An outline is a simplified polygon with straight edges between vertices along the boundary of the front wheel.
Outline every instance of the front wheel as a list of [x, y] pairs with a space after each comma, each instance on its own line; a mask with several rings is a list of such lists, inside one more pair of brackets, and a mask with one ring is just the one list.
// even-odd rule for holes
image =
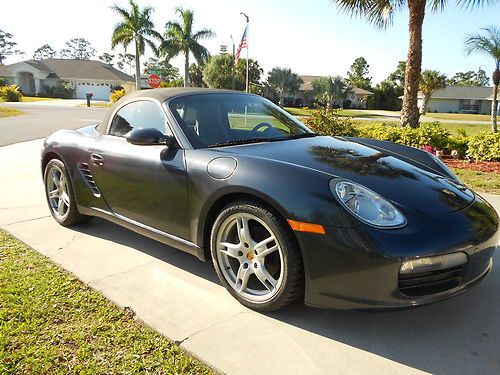
[[229, 205], [218, 216], [213, 226], [211, 236], [211, 252], [214, 266], [221, 282], [232, 295], [242, 304], [255, 310], [262, 311], [271, 311], [279, 309], [295, 300], [303, 294], [303, 267], [299, 248], [291, 230], [283, 218], [258, 202], [250, 201], [240, 201]]
[[87, 221], [92, 218], [79, 213], [75, 199], [69, 175], [63, 162], [58, 159], [51, 159], [48, 163], [45, 169], [44, 176], [45, 191], [48, 204], [52, 215], [57, 222], [64, 226], [68, 226]]

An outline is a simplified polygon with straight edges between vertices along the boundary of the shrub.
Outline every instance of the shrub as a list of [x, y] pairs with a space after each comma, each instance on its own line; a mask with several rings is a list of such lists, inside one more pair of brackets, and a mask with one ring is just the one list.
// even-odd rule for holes
[[0, 98], [7, 102], [19, 102], [21, 101], [23, 96], [17, 85], [8, 85], [0, 87]]
[[472, 156], [474, 159], [482, 161], [500, 161], [500, 133], [483, 132], [476, 134], [469, 137], [468, 146], [468, 154]]
[[124, 89], [120, 89], [122, 90], [116, 90], [111, 93], [109, 98], [112, 103], [114, 103], [116, 102], [124, 96], [126, 95], [126, 90]]
[[448, 141], [451, 135], [449, 131], [439, 126], [439, 122], [433, 122], [435, 123], [423, 124], [418, 128], [413, 130], [417, 130], [416, 134], [418, 135], [417, 147], [424, 145], [429, 145], [437, 149], [441, 150], [445, 149], [448, 145]]
[[61, 84], [63, 83], [59, 83], [55, 86], [51, 86], [45, 85], [43, 86], [44, 90], [44, 96], [52, 98], [59, 98], [66, 99], [73, 98], [75, 90], [70, 87], [67, 83]]
[[347, 117], [341, 117], [337, 115], [336, 111], [324, 109], [320, 109], [312, 114], [311, 116], [306, 119], [306, 125], [317, 134], [333, 136], [358, 136], [358, 131], [355, 127], [351, 118]]

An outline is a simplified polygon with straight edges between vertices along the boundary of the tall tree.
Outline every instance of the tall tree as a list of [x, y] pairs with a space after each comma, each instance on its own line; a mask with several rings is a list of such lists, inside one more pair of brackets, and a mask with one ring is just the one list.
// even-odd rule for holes
[[420, 111], [422, 115], [425, 115], [427, 112], [429, 101], [433, 93], [437, 90], [445, 87], [446, 83], [446, 76], [435, 70], [424, 70], [421, 75], [420, 84], [420, 90], [422, 93], [422, 105]]
[[467, 54], [478, 53], [484, 54], [492, 58], [495, 63], [495, 69], [492, 75], [493, 87], [493, 92], [491, 112], [492, 131], [496, 133], [497, 129], [498, 94], [500, 82], [500, 28], [493, 26], [492, 26], [482, 29], [483, 33], [477, 33], [468, 36], [465, 42], [465, 50]]
[[489, 82], [489, 78], [486, 76], [486, 72], [480, 68], [477, 72], [473, 71], [459, 72], [455, 73], [451, 78], [447, 79], [447, 84], [455, 86], [488, 86]]
[[[422, 32], [423, 24], [426, 8], [428, 8], [433, 12], [442, 11], [446, 8], [447, 0], [335, 0], [340, 9], [357, 16], [363, 16], [376, 26], [380, 28], [384, 28], [391, 24], [395, 13], [407, 7], [408, 15], [409, 43], [405, 76], [404, 95], [401, 116], [401, 125], [405, 126], [418, 127], [419, 121], [419, 114], [417, 102], [418, 98], [419, 82], [421, 72], [422, 54]], [[464, 7], [471, 8], [487, 4], [495, 3], [499, 0], [455, 0], [456, 3]]]
[[347, 98], [348, 93], [350, 89], [349, 84], [340, 76], [329, 76], [327, 77], [322, 77], [313, 81], [312, 83], [313, 89], [313, 94], [315, 95], [315, 99], [326, 107], [326, 109], [330, 109], [333, 102], [338, 101], [342, 101]]
[[[233, 60], [231, 55], [227, 54], [220, 54], [211, 57], [203, 70], [203, 80], [207, 86], [212, 88], [231, 89], [232, 87], [233, 73]], [[235, 89], [240, 90], [245, 90], [246, 74], [246, 59], [240, 59], [234, 70]], [[249, 80], [250, 84], [256, 85], [260, 84], [260, 79], [263, 71], [257, 61], [250, 59], [249, 62]]]
[[406, 61], [399, 61], [395, 70], [385, 79], [372, 88], [374, 95], [371, 95], [368, 99], [368, 103], [371, 108], [390, 110], [401, 110], [401, 102], [400, 98], [403, 94], [404, 78], [405, 75]]
[[105, 52], [98, 56], [99, 60], [106, 64], [113, 66], [113, 62], [115, 55], [111, 54], [107, 52]]
[[45, 44], [40, 47], [34, 51], [33, 58], [33, 59], [38, 60], [53, 58], [57, 55], [56, 51], [52, 49], [52, 48], [49, 44]]
[[349, 71], [347, 73], [347, 83], [351, 86], [360, 88], [365, 89], [371, 89], [371, 77], [368, 77], [369, 71], [369, 65], [364, 57], [359, 57], [354, 60], [351, 66]]
[[117, 65], [120, 70], [124, 70], [125, 66], [129, 67], [128, 68], [128, 74], [130, 74], [130, 72], [135, 66], [135, 62], [136, 58], [135, 55], [128, 53], [119, 53], [118, 56], [118, 60]]
[[157, 48], [153, 39], [161, 40], [161, 35], [154, 30], [154, 25], [151, 18], [154, 10], [151, 6], [147, 6], [141, 10], [133, 0], [129, 0], [130, 9], [126, 9], [115, 5], [110, 8], [120, 15], [121, 19], [115, 26], [111, 40], [111, 46], [113, 50], [118, 45], [122, 45], [126, 49], [132, 43], [134, 43], [135, 51], [135, 67], [136, 89], [141, 90], [141, 73], [140, 56], [144, 55], [146, 44], [157, 54]]
[[284, 100], [286, 95], [294, 95], [295, 93], [303, 82], [299, 75], [293, 72], [288, 68], [284, 68], [274, 67], [268, 74], [266, 82], [267, 87], [279, 100], [279, 105], [282, 106], [284, 105]]
[[166, 23], [165, 28], [164, 41], [162, 42], [161, 49], [162, 54], [170, 58], [182, 54], [184, 58], [184, 86], [189, 87], [189, 56], [191, 52], [198, 64], [204, 65], [210, 55], [207, 49], [199, 43], [200, 41], [209, 38], [214, 37], [215, 33], [209, 29], [205, 28], [197, 32], [193, 31], [194, 14], [192, 10], [185, 10], [179, 7], [176, 11], [180, 21], [171, 21]]
[[166, 60], [162, 60], [155, 58], [150, 58], [144, 65], [144, 72], [147, 74], [155, 74], [159, 75], [163, 82], [170, 82], [181, 78], [179, 74], [179, 69], [173, 66]]
[[13, 35], [4, 31], [0, 30], [0, 65], [3, 65], [4, 60], [9, 56], [14, 54], [18, 54], [22, 53], [19, 50], [15, 50], [15, 45], [16, 47], [17, 43], [13, 41]]
[[81, 60], [88, 60], [92, 58], [95, 54], [96, 50], [92, 47], [90, 42], [84, 38], [74, 38], [66, 42], [66, 47], [60, 51], [60, 56], [64, 58], [74, 59]]
[[203, 72], [204, 66], [195, 63], [191, 63], [189, 69], [189, 81], [191, 85], [191, 86], [196, 87], [206, 87], [206, 86], [203, 80]]

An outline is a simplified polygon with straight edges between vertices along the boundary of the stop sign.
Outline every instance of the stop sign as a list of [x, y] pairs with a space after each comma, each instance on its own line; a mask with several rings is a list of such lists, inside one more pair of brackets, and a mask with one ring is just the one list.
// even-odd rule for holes
[[147, 82], [151, 88], [157, 88], [159, 87], [161, 82], [161, 78], [156, 74], [151, 74], [148, 78]]

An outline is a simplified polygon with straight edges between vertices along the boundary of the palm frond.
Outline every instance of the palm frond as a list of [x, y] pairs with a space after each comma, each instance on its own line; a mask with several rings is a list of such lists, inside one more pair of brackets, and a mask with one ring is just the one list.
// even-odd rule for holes
[[406, 4], [406, 0], [333, 0], [342, 12], [348, 13], [355, 17], [364, 17], [375, 26], [379, 28], [383, 28], [392, 25], [394, 13], [399, 10], [402, 6]]
[[200, 40], [214, 37], [217, 35], [211, 30], [206, 28], [197, 32], [193, 35], [193, 39], [196, 40]]
[[464, 49], [466, 54], [469, 55], [474, 53], [478, 53], [490, 56], [495, 60], [496, 68], [500, 70], [500, 28], [494, 26], [490, 26], [482, 29], [483, 33], [479, 33], [471, 34], [466, 38], [465, 43], [465, 47]]

